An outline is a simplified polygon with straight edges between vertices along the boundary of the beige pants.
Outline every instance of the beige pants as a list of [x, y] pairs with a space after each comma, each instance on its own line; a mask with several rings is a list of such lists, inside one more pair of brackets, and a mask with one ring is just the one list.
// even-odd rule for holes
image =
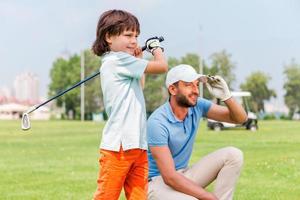
[[[182, 174], [199, 185], [204, 188], [214, 181], [215, 181], [215, 184], [213, 193], [221, 200], [230, 200], [233, 198], [233, 194], [235, 187], [236, 182], [239, 176], [240, 172], [243, 162], [243, 153], [238, 149], [234, 147], [227, 147], [218, 150], [205, 156], [199, 161], [192, 166], [185, 169], [178, 170], [178, 172]], [[156, 176], [149, 182], [148, 199], [151, 200], [195, 200], [198, 198], [173, 190], [172, 188], [165, 184], [161, 176]]]

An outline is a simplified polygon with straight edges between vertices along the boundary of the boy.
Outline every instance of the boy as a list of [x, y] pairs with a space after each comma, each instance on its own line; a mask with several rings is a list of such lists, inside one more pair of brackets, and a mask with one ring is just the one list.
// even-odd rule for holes
[[146, 135], [146, 115], [145, 104], [141, 82], [144, 73], [151, 73], [155, 74], [167, 72], [168, 67], [159, 40], [154, 38], [150, 39], [146, 42], [147, 50], [151, 52], [154, 57], [153, 61], [149, 61], [142, 59], [142, 51], [137, 42], [137, 38], [140, 32], [139, 22], [136, 17], [126, 11], [118, 10], [110, 10], [103, 13], [98, 21], [96, 40], [93, 45], [92, 49], [95, 54], [102, 57], [103, 64], [100, 69], [101, 75], [101, 85], [103, 93], [105, 108], [109, 118], [103, 130], [100, 148], [100, 168], [98, 180], [98, 187], [93, 199], [97, 200], [104, 199], [117, 200], [124, 185], [126, 198], [131, 200], [135, 199], [140, 200], [147, 198], [148, 176], [147, 146]]

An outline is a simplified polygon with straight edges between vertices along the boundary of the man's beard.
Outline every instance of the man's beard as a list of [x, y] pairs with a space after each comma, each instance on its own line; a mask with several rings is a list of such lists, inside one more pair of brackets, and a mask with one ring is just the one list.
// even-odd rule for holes
[[188, 108], [196, 105], [197, 102], [193, 103], [188, 100], [187, 97], [181, 94], [178, 94], [176, 97], [176, 102], [177, 102], [179, 106], [183, 107], [187, 107]]

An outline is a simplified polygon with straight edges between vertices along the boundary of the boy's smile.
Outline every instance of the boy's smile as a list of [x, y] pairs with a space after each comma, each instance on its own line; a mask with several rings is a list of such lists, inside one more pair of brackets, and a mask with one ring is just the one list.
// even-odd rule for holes
[[109, 44], [110, 50], [116, 52], [121, 52], [119, 51], [125, 52], [131, 55], [134, 55], [134, 52], [137, 47], [137, 37], [138, 35], [136, 31], [128, 30], [124, 30], [120, 35], [108, 36], [106, 38], [107, 43]]

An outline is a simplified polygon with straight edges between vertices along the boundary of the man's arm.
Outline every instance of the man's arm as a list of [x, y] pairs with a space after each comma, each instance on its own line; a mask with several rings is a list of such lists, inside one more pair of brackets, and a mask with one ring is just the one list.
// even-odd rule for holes
[[227, 84], [223, 78], [219, 76], [209, 76], [208, 74], [207, 79], [206, 86], [210, 94], [224, 102], [226, 105], [226, 107], [213, 104], [209, 110], [207, 114], [207, 117], [214, 120], [240, 124], [244, 123], [247, 119], [247, 115], [245, 111], [242, 106], [233, 99], [230, 91]]
[[247, 120], [247, 115], [245, 111], [241, 105], [235, 101], [233, 97], [232, 97], [223, 102], [225, 103], [227, 107], [218, 105], [216, 104], [212, 104], [212, 105], [207, 113], [207, 117], [214, 120], [218, 121], [222, 121], [232, 123], [242, 124], [243, 123]]
[[187, 178], [181, 174], [176, 171], [173, 159], [171, 155], [171, 153], [168, 147], [169, 146], [150, 146], [150, 150], [155, 160], [162, 177], [165, 183], [166, 184], [175, 190], [195, 197], [195, 198], [203, 200], [217, 200], [217, 199], [213, 194], [206, 191], [191, 180]]

